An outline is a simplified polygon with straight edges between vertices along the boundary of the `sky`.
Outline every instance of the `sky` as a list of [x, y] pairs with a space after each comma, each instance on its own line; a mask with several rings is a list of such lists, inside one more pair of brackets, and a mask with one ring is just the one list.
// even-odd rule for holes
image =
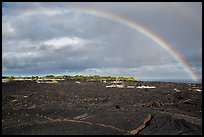
[[[162, 3], [150, 2], [88, 2], [45, 3], [23, 2], [25, 3], [4, 2], [2, 5], [2, 75], [27, 76], [37, 75], [41, 76], [46, 75], [96, 75], [113, 76], [134, 77], [140, 80], [166, 80], [183, 79], [195, 81], [192, 76], [192, 72], [197, 79], [202, 79], [202, 2], [166, 2]], [[151, 37], [138, 30], [140, 26], [161, 40], [165, 41], [172, 50], [167, 50], [163, 47]], [[181, 59], [183, 60], [178, 60], [175, 55]], [[191, 70], [191, 75], [188, 70]]]

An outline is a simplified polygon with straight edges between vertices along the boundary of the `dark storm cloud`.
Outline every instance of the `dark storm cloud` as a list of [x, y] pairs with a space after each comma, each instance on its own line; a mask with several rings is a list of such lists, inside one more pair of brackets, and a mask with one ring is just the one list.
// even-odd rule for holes
[[[11, 3], [7, 3], [7, 7], [4, 12], [2, 23], [2, 40], [3, 74], [21, 75], [55, 74], [85, 74], [117, 75], [134, 76], [140, 78], [160, 78], [164, 77], [169, 78], [190, 78], [183, 70], [175, 59], [171, 55], [148, 38], [135, 30], [129, 28], [113, 20], [109, 20], [95, 15], [73, 12], [62, 13], [54, 11], [62, 11], [71, 7], [75, 7], [92, 8], [109, 12], [129, 19], [137, 22], [161, 37], [165, 40], [194, 67], [198, 74], [202, 73], [201, 69], [202, 55], [201, 23], [198, 23], [199, 19], [195, 21], [189, 20], [189, 18], [195, 18], [186, 16], [176, 10], [174, 3], [96, 3]], [[201, 18], [198, 8], [200, 4], [188, 4], [192, 11]], [[8, 8], [10, 11], [5, 12]], [[180, 5], [185, 6], [180, 3]]]

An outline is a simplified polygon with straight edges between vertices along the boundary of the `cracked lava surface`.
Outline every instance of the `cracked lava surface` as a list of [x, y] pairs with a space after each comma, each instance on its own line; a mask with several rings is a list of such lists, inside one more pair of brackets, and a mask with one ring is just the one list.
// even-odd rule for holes
[[[162, 135], [202, 135], [202, 84], [191, 84], [162, 82], [144, 82], [140, 81], [136, 82], [124, 82], [123, 88], [111, 87], [107, 87], [112, 84], [108, 81], [104, 83], [100, 81], [93, 81], [79, 80], [80, 82], [76, 84], [76, 80], [64, 80], [54, 84], [42, 83], [38, 83], [35, 81], [10, 81], [2, 84], [2, 134], [7, 135], [11, 134], [16, 135], [41, 135], [110, 135]], [[136, 88], [140, 86], [151, 86], [156, 88]], [[128, 86], [133, 88], [127, 88]]]

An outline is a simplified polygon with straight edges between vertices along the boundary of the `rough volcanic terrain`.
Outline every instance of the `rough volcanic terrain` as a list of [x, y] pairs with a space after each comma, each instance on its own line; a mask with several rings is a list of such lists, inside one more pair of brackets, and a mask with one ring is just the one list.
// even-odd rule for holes
[[[63, 80], [55, 84], [47, 83], [38, 83], [35, 81], [16, 81], [2, 82], [2, 134], [5, 135], [13, 134], [24, 135], [24, 134], [33, 135], [45, 134], [52, 135], [132, 135], [202, 135], [202, 84], [187, 84], [163, 82], [123, 82], [124, 87], [118, 88], [109, 86], [115, 84], [110, 81], [104, 82], [100, 81], [74, 80]], [[156, 88], [136, 88], [139, 87], [144, 87], [149, 86]]]

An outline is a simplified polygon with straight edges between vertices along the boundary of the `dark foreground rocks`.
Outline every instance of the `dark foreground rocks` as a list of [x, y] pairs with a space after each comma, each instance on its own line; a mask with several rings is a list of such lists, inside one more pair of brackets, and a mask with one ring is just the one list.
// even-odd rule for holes
[[[2, 83], [2, 134], [5, 135], [15, 134], [22, 135], [26, 134], [31, 135], [46, 135], [104, 135], [130, 135], [134, 134], [143, 135], [202, 135], [202, 84], [185, 84], [173, 83], [151, 82], [124, 82], [124, 88], [117, 88], [105, 87], [113, 84], [109, 82], [93, 81], [87, 81], [83, 80], [79, 82], [75, 80], [66, 80], [64, 81], [59, 81], [55, 84], [38, 83], [34, 81], [13, 81]], [[136, 88], [139, 86], [153, 86], [157, 88], [144, 89], [142, 88]], [[129, 86], [133, 86], [130, 88], [126, 88]]]

